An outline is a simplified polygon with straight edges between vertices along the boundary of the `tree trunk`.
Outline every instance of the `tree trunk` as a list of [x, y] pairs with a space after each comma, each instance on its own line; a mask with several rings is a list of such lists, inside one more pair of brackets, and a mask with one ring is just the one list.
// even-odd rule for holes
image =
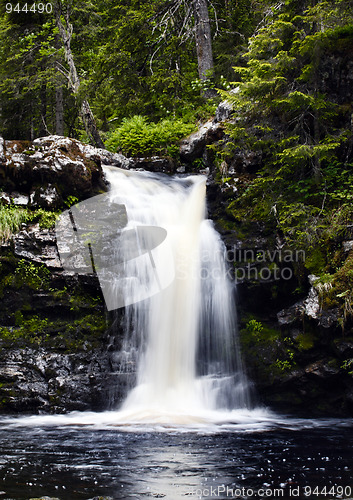
[[[213, 61], [212, 44], [210, 23], [208, 11], [207, 0], [193, 0], [193, 4], [195, 23], [195, 36], [198, 65], [198, 70], [201, 81], [204, 81], [213, 76], [214, 65]], [[210, 91], [206, 91], [204, 96], [209, 97], [205, 94]]]
[[40, 108], [41, 114], [39, 128], [39, 135], [42, 137], [48, 134], [47, 123], [46, 125], [47, 115], [47, 90], [46, 85], [44, 82], [41, 86], [40, 93], [40, 101], [41, 103]]
[[[69, 67], [69, 71], [67, 77], [73, 93], [77, 95], [80, 87], [80, 82], [71, 49], [71, 40], [73, 32], [73, 27], [69, 20], [69, 13], [66, 14], [66, 28], [63, 24], [61, 18], [61, 3], [57, 2], [55, 6], [55, 14], [56, 22], [64, 47], [66, 60]], [[105, 149], [105, 147], [97, 128], [95, 120], [88, 101], [84, 99], [81, 104], [80, 111], [80, 115], [84, 125], [87, 134], [95, 145], [100, 148]]]
[[63, 91], [63, 87], [60, 81], [58, 81], [57, 84], [55, 91], [55, 130], [56, 135], [63, 136], [64, 134], [64, 104]]

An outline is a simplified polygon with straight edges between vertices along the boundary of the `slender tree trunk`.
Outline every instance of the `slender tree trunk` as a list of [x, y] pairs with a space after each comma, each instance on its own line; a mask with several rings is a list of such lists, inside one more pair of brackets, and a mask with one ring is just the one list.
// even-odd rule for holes
[[[56, 22], [64, 47], [66, 60], [69, 67], [68, 80], [73, 93], [77, 95], [80, 87], [80, 82], [71, 49], [71, 40], [73, 32], [73, 27], [70, 23], [68, 13], [66, 16], [66, 28], [63, 24], [61, 18], [61, 5], [58, 1], [55, 6], [55, 12]], [[81, 104], [80, 115], [84, 125], [87, 134], [95, 145], [100, 148], [105, 148], [96, 125], [95, 119], [87, 99], [84, 99]]]
[[[198, 65], [198, 70], [201, 81], [204, 81], [213, 76], [214, 67], [213, 58], [211, 32], [210, 23], [207, 2], [207, 0], [193, 0], [193, 4], [195, 23], [195, 36]], [[205, 97], [209, 97], [210, 91], [205, 91]]]
[[[62, 75], [59, 71], [61, 64], [61, 60], [58, 58], [56, 62], [57, 68], [57, 75], [55, 85], [55, 131], [56, 135], [63, 136], [65, 131], [64, 124], [64, 80]], [[55, 46], [58, 51], [61, 47], [61, 38], [59, 34], [56, 34], [55, 39]]]
[[63, 87], [62, 83], [58, 80], [55, 92], [55, 133], [60, 136], [64, 136], [64, 104], [63, 91]]
[[45, 83], [41, 85], [40, 95], [41, 107], [40, 105], [41, 113], [39, 129], [39, 136], [43, 136], [47, 135], [48, 132], [46, 123], [47, 117], [47, 90], [46, 85]]

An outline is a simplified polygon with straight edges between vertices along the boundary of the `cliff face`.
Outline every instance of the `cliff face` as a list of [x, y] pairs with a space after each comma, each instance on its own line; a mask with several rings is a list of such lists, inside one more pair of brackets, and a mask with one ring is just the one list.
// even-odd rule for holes
[[[53, 210], [62, 211], [71, 204], [107, 190], [101, 166], [104, 162], [124, 168], [135, 166], [131, 159], [94, 149], [69, 139], [50, 137], [28, 143], [6, 142], [1, 154], [2, 210], [25, 211], [25, 216], [13, 236], [3, 236], [0, 252], [0, 345], [1, 349], [0, 376], [0, 409], [1, 413], [24, 412], [60, 412], [90, 409], [98, 410], [116, 407], [133, 381], [133, 374], [120, 373], [119, 354], [122, 331], [121, 325], [123, 312], [106, 313], [98, 281], [94, 275], [74, 274], [64, 270], [59, 259], [53, 225]], [[241, 348], [248, 374], [255, 383], [260, 402], [285, 412], [299, 412], [304, 415], [353, 415], [352, 371], [353, 335], [348, 322], [344, 331], [340, 325], [340, 311], [336, 308], [322, 308], [322, 290], [313, 276], [302, 270], [305, 255], [288, 252], [275, 228], [252, 219], [237, 221], [228, 214], [229, 198], [235, 195], [233, 186], [221, 176], [207, 145], [221, 139], [223, 125], [215, 120], [182, 144], [183, 163], [178, 166], [166, 160], [137, 160], [137, 167], [143, 165], [151, 170], [201, 172], [196, 160], [202, 158], [203, 172], [208, 175], [208, 205], [209, 213], [227, 246], [227, 259], [237, 283], [237, 298]], [[233, 172], [233, 179], [244, 182], [259, 158], [254, 154], [243, 154]], [[343, 240], [347, 260], [352, 250], [351, 241]]]
[[107, 163], [126, 168], [130, 162], [122, 156], [100, 151], [68, 138], [50, 136], [30, 143], [17, 141], [1, 141], [0, 173], [1, 197], [0, 300], [0, 411], [4, 413], [15, 412], [60, 412], [78, 409], [100, 409], [112, 407], [122, 398], [129, 377], [117, 374], [116, 352], [119, 348], [120, 316], [106, 313], [98, 280], [93, 274], [76, 274], [64, 270], [59, 257], [53, 225], [58, 214], [72, 204], [103, 192], [107, 189], [101, 165]]

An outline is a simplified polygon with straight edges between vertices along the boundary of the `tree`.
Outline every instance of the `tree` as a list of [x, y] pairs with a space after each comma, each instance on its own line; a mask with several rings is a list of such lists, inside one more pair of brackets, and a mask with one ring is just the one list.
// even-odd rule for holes
[[[61, 37], [65, 52], [65, 56], [69, 69], [69, 71], [61, 70], [67, 77], [70, 87], [75, 95], [78, 96], [80, 88], [80, 79], [79, 79], [71, 47], [71, 41], [73, 33], [73, 26], [70, 22], [70, 9], [68, 5], [65, 10], [60, 0], [57, 0], [54, 6], [56, 24], [59, 30], [60, 37]], [[100, 148], [104, 148], [104, 144], [101, 138], [90, 106], [88, 100], [84, 97], [80, 105], [80, 115], [84, 125], [87, 134], [96, 146]], [[60, 99], [59, 93], [56, 98]]]
[[348, 26], [352, 17], [351, 9], [345, 7], [343, 3], [321, 1], [313, 7], [307, 6], [298, 7], [297, 2], [291, 2], [268, 16], [267, 21], [250, 40], [247, 52], [244, 54], [243, 65], [236, 67], [238, 93], [223, 93], [234, 105], [237, 110], [239, 118], [232, 132], [236, 142], [262, 148], [264, 144], [271, 143], [271, 157], [272, 166], [279, 166], [281, 174], [299, 180], [312, 174], [316, 182], [320, 181], [322, 164], [327, 163], [347, 137], [341, 136], [336, 127], [339, 110], [337, 104], [325, 96], [323, 57], [329, 51], [334, 52], [343, 39], [350, 37]]
[[207, 1], [205, 0], [193, 0], [193, 6], [195, 22], [195, 37], [198, 66], [199, 78], [203, 81], [213, 76], [214, 68], [211, 32]]
[[52, 129], [52, 117], [48, 113], [53, 101], [53, 92], [56, 74], [52, 61], [52, 56], [55, 49], [53, 45], [55, 27], [52, 21], [39, 12], [14, 12], [8, 13], [4, 11], [5, 5], [1, 5], [0, 12], [0, 85], [1, 120], [2, 132], [6, 137], [20, 139], [33, 139], [39, 135], [45, 134]]

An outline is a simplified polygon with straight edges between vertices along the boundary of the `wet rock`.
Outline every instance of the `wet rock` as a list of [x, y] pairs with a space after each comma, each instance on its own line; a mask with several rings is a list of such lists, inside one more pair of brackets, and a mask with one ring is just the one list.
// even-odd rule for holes
[[301, 319], [302, 318], [305, 311], [305, 308], [304, 301], [300, 301], [286, 309], [284, 309], [277, 314], [278, 321], [279, 325], [283, 326], [285, 325], [289, 325]]
[[29, 196], [24, 194], [21, 194], [15, 191], [16, 192], [11, 193], [11, 195], [6, 195], [4, 192], [4, 197], [7, 202], [8, 199], [8, 202], [17, 206], [27, 206], [29, 202]]
[[344, 241], [343, 243], [343, 247], [345, 252], [349, 252], [349, 251], [353, 250], [353, 240], [347, 240], [349, 241]]
[[131, 383], [131, 374], [111, 373], [110, 360], [110, 354], [104, 349], [93, 352], [66, 353], [54, 353], [42, 348], [28, 348], [7, 350], [0, 362], [0, 381], [1, 413], [20, 412], [40, 412], [59, 413], [76, 410], [85, 410], [92, 409], [97, 411], [115, 407], [125, 395], [127, 388]]
[[340, 370], [338, 367], [326, 360], [320, 360], [313, 363], [306, 367], [305, 371], [307, 375], [313, 376], [322, 379], [326, 379], [330, 378], [335, 377], [340, 374]]
[[59, 193], [56, 187], [50, 184], [49, 184], [44, 188], [40, 188], [30, 193], [30, 204], [32, 208], [41, 207], [58, 207], [61, 202], [61, 198]]
[[51, 229], [41, 229], [37, 223], [33, 225], [30, 225], [13, 237], [14, 251], [14, 255], [18, 258], [24, 258], [45, 265], [49, 268], [62, 269], [62, 268], [56, 244], [55, 230]]
[[168, 174], [172, 174], [176, 172], [176, 164], [171, 158], [154, 156], [149, 158], [135, 158], [133, 161], [133, 168], [138, 169], [147, 170], [147, 171], [164, 173]]
[[59, 498], [55, 497], [43, 496], [45, 497], [36, 498], [38, 497], [34, 498], [30, 498], [29, 500], [60, 500]]
[[339, 314], [338, 309], [325, 310], [321, 309], [319, 293], [315, 286], [315, 282], [318, 278], [313, 275], [308, 275], [308, 282], [312, 285], [306, 298], [285, 309], [281, 310], [277, 315], [278, 322], [280, 326], [285, 326], [296, 323], [301, 322], [306, 318], [307, 319], [315, 320], [317, 325], [326, 329], [333, 327], [337, 327]]
[[87, 500], [113, 500], [113, 497], [103, 497], [101, 496], [97, 497], [98, 496], [94, 497]]
[[[304, 304], [305, 310], [305, 314], [310, 317], [316, 319], [318, 318], [320, 314], [320, 310], [319, 297], [317, 290], [312, 286], [309, 291], [308, 297], [305, 299]], [[313, 275], [309, 275], [308, 278], [310, 283], [313, 284], [317, 278]]]
[[207, 145], [212, 143], [219, 139], [223, 136], [223, 127], [221, 123], [216, 123], [212, 120], [210, 120], [203, 125], [202, 125], [198, 131], [193, 133], [189, 136], [181, 141], [180, 148], [180, 156], [181, 160], [187, 162], [192, 162], [197, 158], [201, 158]]
[[334, 343], [336, 351], [342, 359], [351, 358], [353, 358], [353, 341], [340, 338], [339, 339], [335, 339]]
[[3, 137], [0, 136], [0, 162], [4, 162], [5, 161], [4, 146], [4, 141]]

